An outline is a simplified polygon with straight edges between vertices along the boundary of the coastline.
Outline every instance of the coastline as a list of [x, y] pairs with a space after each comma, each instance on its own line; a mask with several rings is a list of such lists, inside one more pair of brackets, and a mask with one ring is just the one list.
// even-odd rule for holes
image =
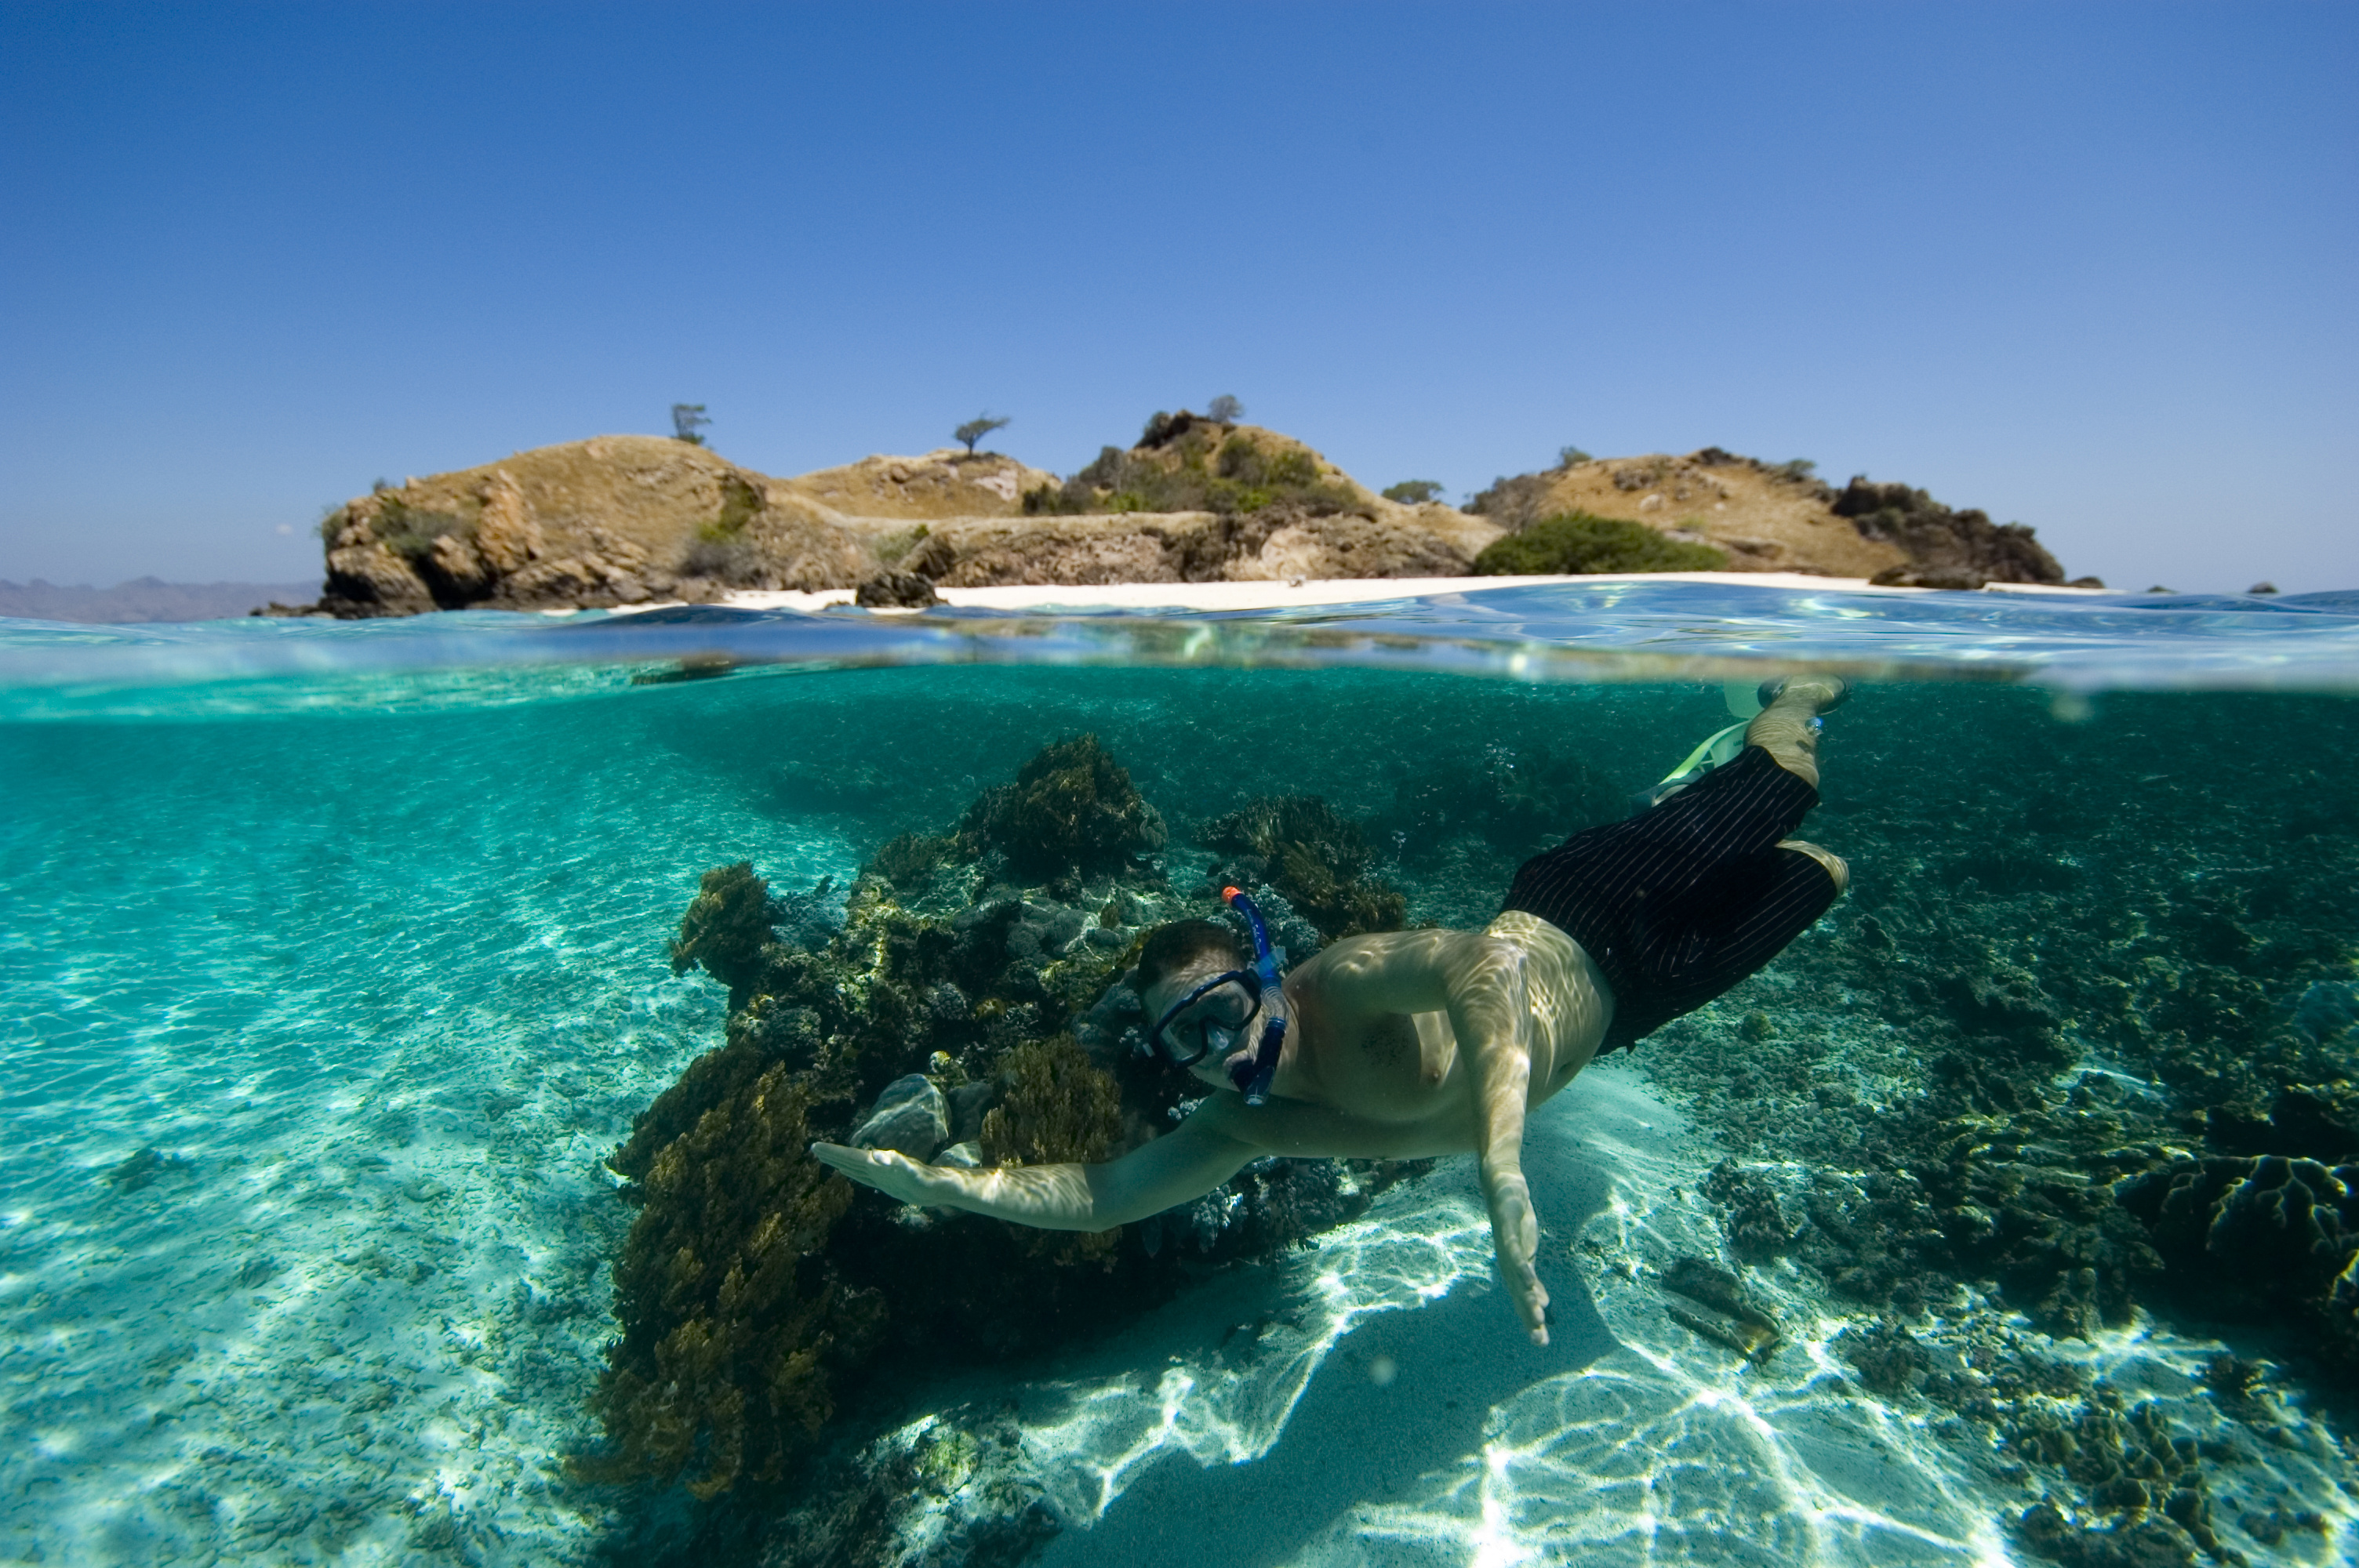
[[[1009, 611], [1052, 609], [1125, 610], [1180, 609], [1194, 611], [1243, 611], [1372, 602], [1501, 589], [1632, 582], [1690, 582], [1901, 596], [1958, 591], [1872, 583], [1867, 579], [1797, 573], [1716, 571], [1529, 576], [1247, 580], [1244, 581], [1016, 585], [979, 588], [936, 588], [942, 601], [951, 608]], [[810, 613], [853, 604], [854, 589], [731, 591], [718, 601], [726, 608]], [[2104, 597], [2109, 590], [1994, 582], [1976, 591], [2063, 596], [2072, 598]], [[619, 607], [608, 612], [620, 616], [679, 606], [679, 600]], [[902, 615], [924, 613], [919, 610], [882, 609], [875, 613]], [[581, 613], [571, 608], [539, 611], [555, 617]]]

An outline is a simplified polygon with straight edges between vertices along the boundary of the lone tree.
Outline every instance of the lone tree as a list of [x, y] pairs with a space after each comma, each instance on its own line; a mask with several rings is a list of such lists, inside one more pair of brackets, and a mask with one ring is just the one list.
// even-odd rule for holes
[[977, 442], [993, 432], [1012, 423], [1009, 417], [990, 416], [986, 413], [959, 426], [953, 433], [954, 438], [964, 444], [968, 455], [973, 455]]
[[674, 404], [671, 410], [677, 438], [693, 445], [702, 446], [706, 443], [698, 430], [712, 422], [705, 416], [705, 405]]
[[1406, 504], [1419, 504], [1436, 501], [1442, 492], [1442, 486], [1437, 481], [1427, 480], [1408, 480], [1389, 487], [1381, 492], [1385, 499]]
[[1223, 394], [1212, 398], [1207, 406], [1207, 418], [1213, 422], [1225, 425], [1235, 424], [1241, 420], [1245, 411], [1243, 404], [1234, 395]]
[[1590, 453], [1576, 446], [1570, 445], [1560, 448], [1558, 468], [1568, 469], [1576, 465], [1594, 460]]

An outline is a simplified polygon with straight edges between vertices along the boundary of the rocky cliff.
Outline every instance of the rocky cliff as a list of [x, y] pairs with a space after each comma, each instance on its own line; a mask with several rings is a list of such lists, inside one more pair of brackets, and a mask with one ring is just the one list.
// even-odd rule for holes
[[516, 454], [505, 462], [384, 486], [339, 508], [321, 523], [327, 584], [314, 612], [354, 618], [470, 608], [531, 610], [716, 599], [731, 589], [848, 589], [893, 571], [951, 587], [1468, 575], [1483, 548], [1541, 518], [1570, 512], [1629, 520], [1725, 551], [1732, 569], [1795, 571], [1941, 587], [2064, 580], [2062, 571], [2026, 528], [1941, 506], [1920, 491], [1858, 480], [1839, 494], [1796, 465], [1774, 467], [1709, 448], [1690, 455], [1584, 461], [1497, 481], [1467, 509], [1387, 501], [1290, 436], [1181, 413], [1156, 416], [1134, 447], [1108, 449], [1065, 480], [1000, 455], [944, 449], [916, 457], [880, 456], [788, 480], [765, 476], [677, 438], [606, 437]]

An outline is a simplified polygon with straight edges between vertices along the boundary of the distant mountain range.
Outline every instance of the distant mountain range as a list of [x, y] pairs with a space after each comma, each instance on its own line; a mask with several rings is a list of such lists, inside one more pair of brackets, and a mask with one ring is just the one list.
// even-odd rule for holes
[[148, 575], [103, 589], [84, 585], [57, 585], [38, 578], [24, 585], [0, 578], [0, 617], [89, 623], [165, 622], [240, 618], [274, 601], [294, 605], [316, 599], [321, 590], [319, 581], [270, 583], [219, 582], [201, 584], [171, 583]]

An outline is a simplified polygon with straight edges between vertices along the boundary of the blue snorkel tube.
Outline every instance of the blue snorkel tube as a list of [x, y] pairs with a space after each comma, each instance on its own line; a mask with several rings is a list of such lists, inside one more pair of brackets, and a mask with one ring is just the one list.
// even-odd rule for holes
[[1258, 1107], [1266, 1102], [1278, 1061], [1288, 1024], [1285, 1001], [1275, 953], [1262, 915], [1251, 899], [1241, 890], [1233, 886], [1223, 889], [1223, 900], [1244, 914], [1249, 925], [1255, 950], [1255, 970], [1262, 982], [1260, 999], [1265, 1017], [1264, 1028], [1253, 1059], [1236, 1064], [1231, 1070], [1232, 1082], [1242, 1092], [1248, 1107]]

